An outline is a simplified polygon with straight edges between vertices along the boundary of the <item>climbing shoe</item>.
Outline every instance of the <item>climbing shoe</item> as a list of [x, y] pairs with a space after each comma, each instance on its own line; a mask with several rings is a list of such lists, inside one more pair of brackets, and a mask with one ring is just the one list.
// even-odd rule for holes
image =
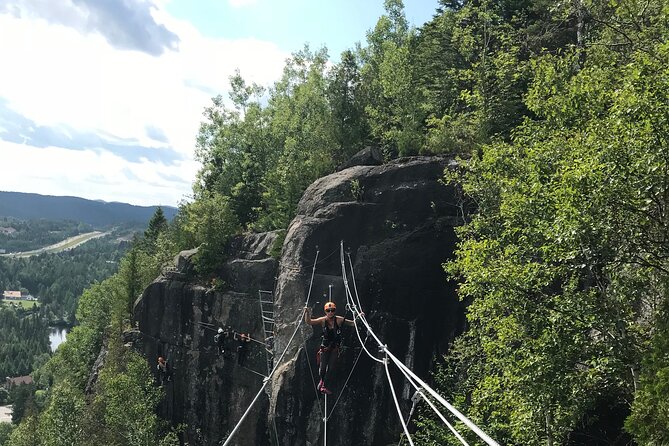
[[321, 380], [318, 385], [318, 389], [321, 393], [330, 395], [332, 392], [326, 388], [324, 382]]

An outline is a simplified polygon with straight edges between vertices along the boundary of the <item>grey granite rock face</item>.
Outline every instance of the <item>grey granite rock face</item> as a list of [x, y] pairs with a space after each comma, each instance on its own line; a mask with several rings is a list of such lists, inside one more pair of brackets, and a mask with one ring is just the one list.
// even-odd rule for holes
[[[315, 254], [319, 251], [310, 301], [315, 317], [323, 314], [324, 293], [331, 289], [341, 315], [346, 311], [339, 250], [342, 239], [352, 259], [358, 293], [369, 322], [394, 354], [427, 380], [435, 354], [445, 352], [450, 342], [464, 328], [464, 310], [441, 266], [452, 256], [455, 243], [454, 228], [460, 217], [455, 191], [440, 182], [444, 169], [454, 164], [446, 157], [415, 157], [377, 166], [355, 166], [320, 179], [308, 188], [299, 204], [298, 214], [286, 232], [280, 262], [268, 255], [278, 233], [258, 234], [233, 240], [227, 253], [229, 260], [220, 274], [226, 285], [225, 291], [216, 291], [194, 283], [180, 275], [158, 278], [136, 303], [135, 315], [142, 338], [137, 344], [153, 364], [158, 355], [166, 356], [174, 365], [174, 380], [166, 385], [167, 397], [160, 410], [174, 424], [185, 422], [189, 427], [187, 438], [193, 444], [216, 445], [231, 430], [262, 385], [262, 377], [247, 369], [267, 374], [263, 345], [253, 342], [246, 370], [233, 363], [235, 358], [221, 358], [215, 351], [212, 328], [230, 326], [259, 340], [263, 334], [257, 290], [274, 290], [276, 334], [273, 350], [277, 357], [286, 346], [307, 297]], [[320, 342], [320, 329], [302, 325], [264, 394], [236, 435], [234, 445], [302, 445], [323, 444], [323, 400], [315, 391], [315, 353]], [[383, 368], [364, 354], [352, 329], [344, 329], [344, 347], [331, 378], [330, 410], [336, 398], [340, 398], [328, 421], [328, 445], [396, 445], [401, 429]], [[392, 376], [406, 416], [410, 408], [412, 390], [395, 369]], [[377, 350], [371, 339], [366, 343], [376, 355]], [[188, 256], [183, 256], [182, 267], [188, 269]], [[350, 382], [343, 387], [350, 372]]]
[[[231, 327], [234, 331], [251, 333], [252, 337], [260, 342], [262, 330], [259, 313], [258, 289], [272, 289], [278, 262], [269, 256], [267, 249], [277, 237], [277, 232], [241, 237], [232, 243], [249, 248], [246, 252], [231, 258], [219, 273], [224, 283], [223, 291], [199, 284], [187, 275], [170, 273], [160, 277], [149, 286], [135, 305], [135, 319], [140, 333], [133, 343], [147, 358], [155, 371], [157, 358], [162, 355], [169, 361], [173, 379], [165, 385], [166, 397], [159, 408], [160, 414], [174, 425], [185, 423], [189, 426], [184, 438], [192, 445], [217, 445], [235, 425], [262, 384], [262, 374], [267, 375], [265, 346], [256, 341], [249, 344], [249, 356], [244, 368], [236, 364], [237, 342], [231, 337], [226, 338], [225, 353], [220, 355], [213, 339], [218, 328]], [[254, 408], [238, 435], [240, 439], [253, 439], [251, 443], [243, 441], [237, 444], [268, 444], [266, 418], [268, 400], [265, 396]], [[179, 270], [188, 270], [193, 251], [178, 256]]]

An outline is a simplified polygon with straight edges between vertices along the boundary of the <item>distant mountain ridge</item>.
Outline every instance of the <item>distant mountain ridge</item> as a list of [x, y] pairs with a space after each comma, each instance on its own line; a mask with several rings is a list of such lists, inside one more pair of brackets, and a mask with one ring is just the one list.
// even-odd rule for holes
[[[50, 196], [31, 193], [11, 192], [0, 191], [0, 216], [12, 217], [22, 219], [71, 220], [83, 222], [96, 226], [103, 226], [113, 224], [133, 222], [144, 223], [148, 221], [154, 213], [158, 206], [138, 206], [125, 203], [100, 201], [68, 196]], [[160, 206], [169, 221], [176, 215], [177, 208], [169, 206]]]

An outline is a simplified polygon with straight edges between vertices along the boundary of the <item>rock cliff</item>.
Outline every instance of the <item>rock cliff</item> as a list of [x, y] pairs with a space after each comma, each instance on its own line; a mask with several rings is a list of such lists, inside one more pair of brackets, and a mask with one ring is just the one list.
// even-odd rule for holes
[[[189, 252], [182, 255], [178, 271], [167, 272], [148, 287], [136, 304], [135, 318], [139, 325], [135, 345], [153, 362], [159, 355], [166, 356], [174, 368], [173, 379], [166, 387], [167, 396], [161, 407], [162, 415], [175, 424], [187, 423], [186, 439], [192, 444], [214, 445], [225, 439], [262, 385], [267, 366], [264, 344], [252, 342], [246, 367], [235, 365], [233, 340], [224, 356], [218, 354], [213, 343], [214, 328], [230, 326], [237, 331], [248, 331], [256, 341], [264, 338], [258, 290], [273, 290], [275, 329], [273, 352], [277, 357], [286, 347], [307, 298], [316, 252], [320, 251], [309, 302], [315, 317], [323, 315], [324, 294], [331, 294], [342, 316], [346, 310], [339, 252], [342, 239], [352, 259], [357, 289], [370, 324], [393, 352], [422, 377], [428, 379], [435, 353], [442, 353], [464, 326], [464, 310], [442, 269], [442, 263], [452, 256], [459, 215], [455, 191], [438, 181], [453, 161], [445, 157], [414, 157], [378, 166], [354, 166], [315, 181], [306, 191], [298, 207], [298, 214], [286, 232], [279, 262], [270, 256], [270, 251], [281, 235], [277, 232], [249, 235], [233, 240], [217, 287], [200, 284], [187, 273]], [[323, 443], [323, 400], [315, 390], [315, 354], [320, 341], [320, 329], [303, 325], [271, 380], [269, 387], [235, 436], [234, 445], [310, 445]], [[328, 445], [396, 445], [401, 428], [383, 368], [363, 354], [352, 328], [344, 332], [344, 348], [330, 380], [334, 394], [329, 398]], [[392, 376], [406, 417], [411, 404], [409, 385], [396, 372]], [[367, 342], [372, 352], [377, 353], [373, 342]]]

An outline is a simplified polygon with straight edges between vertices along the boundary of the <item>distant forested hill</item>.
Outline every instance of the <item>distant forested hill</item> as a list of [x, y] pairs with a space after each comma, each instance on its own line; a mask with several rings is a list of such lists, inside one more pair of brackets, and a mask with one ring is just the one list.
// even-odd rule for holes
[[[137, 206], [123, 203], [96, 201], [76, 197], [56, 196], [47, 196], [29, 193], [7, 192], [0, 191], [0, 216], [7, 216], [24, 219], [70, 220], [87, 223], [97, 227], [102, 226], [128, 222], [146, 223], [154, 213], [158, 206]], [[173, 218], [176, 213], [176, 207], [162, 206], [165, 216], [169, 220]]]

